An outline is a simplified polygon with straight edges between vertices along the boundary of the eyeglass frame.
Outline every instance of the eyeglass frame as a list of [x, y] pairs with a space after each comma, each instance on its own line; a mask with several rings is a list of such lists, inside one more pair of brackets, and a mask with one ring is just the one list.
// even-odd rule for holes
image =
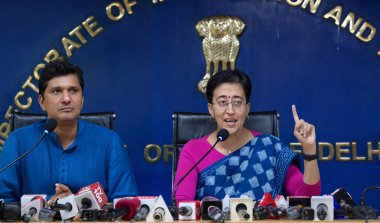
[[[250, 102], [246, 102], [244, 98], [237, 96], [233, 97], [232, 96], [231, 100], [225, 100], [226, 102], [227, 103], [223, 105], [219, 104], [224, 102], [222, 101], [210, 103], [213, 105], [215, 105], [221, 110], [227, 110], [229, 105], [231, 104], [232, 108], [235, 109], [241, 109], [243, 104], [247, 104]], [[234, 102], [240, 102], [241, 99], [241, 104], [234, 104]], [[223, 98], [228, 98], [226, 97], [220, 97]]]

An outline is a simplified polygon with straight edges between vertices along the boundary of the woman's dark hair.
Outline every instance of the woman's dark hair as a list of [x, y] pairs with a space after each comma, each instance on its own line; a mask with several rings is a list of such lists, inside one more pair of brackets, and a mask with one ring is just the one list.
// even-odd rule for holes
[[221, 71], [216, 73], [209, 79], [206, 90], [206, 96], [209, 104], [210, 103], [214, 103], [212, 102], [214, 91], [215, 89], [222, 84], [227, 83], [236, 83], [241, 85], [244, 91], [246, 99], [247, 104], [250, 100], [251, 91], [252, 87], [251, 82], [248, 76], [243, 72], [236, 70], [230, 71], [232, 70], [227, 70], [229, 71]]
[[84, 86], [83, 73], [82, 69], [78, 66], [71, 64], [67, 58], [63, 58], [61, 57], [56, 59], [49, 62], [43, 69], [40, 76], [39, 83], [39, 94], [43, 96], [44, 93], [50, 80], [56, 77], [65, 76], [71, 74], [72, 74], [76, 75], [79, 81], [79, 83], [82, 89], [82, 91], [84, 90]]

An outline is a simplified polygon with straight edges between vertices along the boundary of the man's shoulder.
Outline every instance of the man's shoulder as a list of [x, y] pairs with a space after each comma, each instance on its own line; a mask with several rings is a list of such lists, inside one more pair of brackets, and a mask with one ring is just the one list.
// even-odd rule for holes
[[39, 121], [37, 122], [36, 122], [26, 126], [24, 126], [14, 130], [11, 134], [14, 135], [22, 135], [36, 133], [43, 133], [45, 121]]

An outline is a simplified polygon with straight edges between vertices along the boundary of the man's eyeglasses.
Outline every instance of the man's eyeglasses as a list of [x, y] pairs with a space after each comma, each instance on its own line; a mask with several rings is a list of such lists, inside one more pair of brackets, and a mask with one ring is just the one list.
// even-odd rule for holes
[[213, 103], [217, 108], [222, 110], [223, 109], [227, 109], [230, 104], [232, 105], [232, 108], [237, 109], [243, 108], [242, 107], [242, 105], [245, 104], [243, 99], [239, 98], [235, 98], [230, 101], [226, 99], [217, 100], [216, 103]]

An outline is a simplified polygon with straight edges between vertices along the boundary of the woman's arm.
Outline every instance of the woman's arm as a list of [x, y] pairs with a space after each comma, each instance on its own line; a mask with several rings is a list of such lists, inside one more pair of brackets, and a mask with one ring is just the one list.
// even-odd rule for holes
[[319, 181], [314, 184], [307, 184], [304, 180], [304, 176], [295, 164], [291, 164], [286, 174], [284, 182], [284, 189], [288, 195], [293, 196], [317, 196], [321, 194], [321, 182]]

